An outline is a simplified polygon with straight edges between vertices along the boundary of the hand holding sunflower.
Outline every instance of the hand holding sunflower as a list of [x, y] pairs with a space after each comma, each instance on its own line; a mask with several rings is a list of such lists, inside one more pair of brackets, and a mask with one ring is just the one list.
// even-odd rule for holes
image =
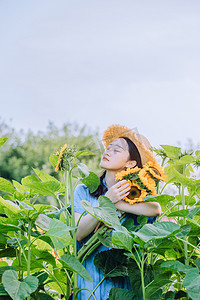
[[126, 179], [129, 184], [130, 184], [131, 188], [129, 194], [124, 196], [123, 200], [124, 200], [130, 204], [139, 203], [139, 202], [143, 202], [143, 198], [147, 196], [148, 195], [156, 195], [156, 188], [159, 181], [166, 181], [166, 176], [161, 166], [157, 163], [149, 161], [141, 168], [136, 167], [122, 171], [116, 174], [115, 180], [118, 181]]

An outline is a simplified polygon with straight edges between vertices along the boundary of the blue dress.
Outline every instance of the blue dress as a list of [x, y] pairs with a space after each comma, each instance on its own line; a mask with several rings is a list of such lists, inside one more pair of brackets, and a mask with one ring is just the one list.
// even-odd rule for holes
[[[78, 275], [78, 284], [79, 288], [86, 288], [93, 291], [94, 289], [103, 277], [103, 271], [99, 269], [94, 265], [93, 260], [97, 253], [108, 250], [108, 248], [102, 245], [100, 245], [83, 263], [84, 266], [91, 275], [94, 282], [88, 282], [83, 279]], [[128, 277], [117, 277], [115, 278], [109, 278], [104, 280], [96, 290], [94, 294], [97, 300], [104, 300], [108, 299], [110, 288], [117, 287], [131, 290], [130, 282]], [[98, 198], [91, 195], [88, 188], [84, 184], [80, 184], [75, 188], [74, 195], [74, 202], [75, 212], [82, 214], [84, 210], [81, 204], [81, 200], [86, 200], [92, 204], [92, 206], [96, 206], [98, 202]], [[80, 300], [85, 300], [90, 296], [90, 292], [85, 290], [79, 291], [78, 298]], [[82, 247], [83, 243], [86, 243], [88, 239], [92, 236], [93, 232], [91, 234], [78, 243], [77, 241], [77, 252]], [[127, 215], [134, 218], [135, 224], [137, 221], [137, 216], [132, 214]], [[148, 218], [148, 222], [153, 223], [156, 218], [152, 217]], [[103, 179], [104, 189], [103, 196], [107, 192], [107, 188]], [[89, 300], [94, 300], [93, 296], [91, 296]], [[85, 212], [84, 215], [88, 215]]]

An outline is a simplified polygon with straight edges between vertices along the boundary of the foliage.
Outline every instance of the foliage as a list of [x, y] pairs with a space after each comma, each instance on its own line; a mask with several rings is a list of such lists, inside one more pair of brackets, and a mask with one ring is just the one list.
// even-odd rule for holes
[[[93, 207], [86, 201], [82, 201], [82, 205], [89, 214], [113, 228], [109, 229], [103, 225], [76, 255], [76, 229], [74, 215], [73, 192], [73, 180], [84, 182], [93, 192], [99, 184], [98, 177], [87, 168], [85, 164], [79, 162], [80, 155], [87, 155], [92, 153], [80, 150], [65, 158], [69, 160], [63, 165], [68, 167], [61, 169], [59, 175], [55, 177], [53, 173], [41, 171], [37, 166], [33, 168], [34, 174], [28, 175], [22, 178], [21, 183], [15, 180], [10, 181], [5, 178], [0, 177], [0, 190], [4, 192], [4, 196], [0, 198], [0, 242], [1, 246], [0, 257], [4, 259], [0, 264], [0, 295], [6, 299], [59, 299], [64, 296], [68, 300], [73, 291], [76, 300], [79, 290], [77, 283], [77, 273], [86, 280], [91, 281], [91, 276], [81, 264], [100, 243], [112, 249], [100, 253], [95, 257], [94, 264], [104, 272], [104, 278], [91, 293], [90, 298], [104, 279], [108, 277], [128, 276], [132, 287], [130, 291], [117, 288], [110, 289], [109, 300], [120, 299], [124, 295], [129, 299], [157, 300], [162, 299], [188, 299], [196, 300], [200, 299], [199, 291], [200, 279], [200, 234], [200, 180], [193, 177], [193, 169], [199, 166], [200, 154], [198, 150], [193, 153], [182, 152], [180, 148], [162, 144], [161, 149], [155, 149], [156, 153], [161, 156], [167, 178], [167, 184], [155, 196], [147, 196], [146, 201], [156, 201], [161, 204], [163, 212], [154, 224], [149, 224], [145, 217], [139, 216], [136, 223], [127, 218], [121, 225], [114, 205], [105, 197], [99, 197], [99, 207]], [[36, 201], [41, 196], [45, 198], [51, 196], [60, 204], [56, 209], [49, 205], [40, 204]], [[173, 196], [164, 194], [165, 187], [169, 184], [173, 184], [177, 190], [177, 194]], [[59, 156], [58, 152], [51, 157], [51, 161], [54, 168]], [[0, 139], [0, 145], [5, 146], [6, 139]]]

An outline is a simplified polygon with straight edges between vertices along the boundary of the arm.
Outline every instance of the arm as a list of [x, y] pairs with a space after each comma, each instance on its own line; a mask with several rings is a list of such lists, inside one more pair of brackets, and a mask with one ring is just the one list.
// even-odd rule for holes
[[[76, 235], [76, 239], [79, 241], [81, 240], [90, 234], [98, 224], [99, 220], [98, 220], [90, 215], [91, 214], [84, 214], [81, 218], [79, 223]], [[80, 202], [83, 200], [88, 200], [88, 197], [90, 197], [89, 192], [89, 191], [86, 186], [85, 186], [81, 184], [76, 187], [74, 193], [74, 199], [75, 219], [75, 223], [76, 225], [81, 215], [84, 211], [84, 209]], [[100, 205], [98, 204], [98, 202], [96, 206]]]
[[[77, 241], [80, 241], [91, 233], [95, 228], [99, 222], [99, 220], [98, 220], [90, 215], [90, 214], [85, 215], [87, 216], [82, 216], [78, 226], [77, 232], [76, 233], [76, 237]], [[80, 213], [75, 212], [75, 222], [77, 225], [78, 220], [81, 215]]]
[[152, 217], [161, 215], [161, 207], [159, 203], [157, 202], [142, 202], [131, 205], [123, 200], [121, 200], [116, 203], [115, 202], [115, 207], [119, 210], [125, 212], [134, 214], [139, 215], [143, 215], [148, 217]]
[[150, 217], [155, 216], [159, 216], [161, 213], [161, 207], [159, 203], [157, 202], [142, 202], [131, 205], [123, 200], [122, 199], [129, 194], [130, 190], [130, 185], [125, 181], [127, 180], [122, 180], [117, 183], [110, 188], [105, 195], [106, 196], [114, 203], [116, 208], [121, 211], [138, 215], [142, 215]]

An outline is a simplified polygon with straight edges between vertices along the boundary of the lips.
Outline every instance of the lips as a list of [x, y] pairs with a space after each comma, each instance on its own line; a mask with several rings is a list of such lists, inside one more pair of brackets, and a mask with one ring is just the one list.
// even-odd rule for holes
[[110, 161], [106, 158], [108, 157], [103, 157], [103, 160]]

